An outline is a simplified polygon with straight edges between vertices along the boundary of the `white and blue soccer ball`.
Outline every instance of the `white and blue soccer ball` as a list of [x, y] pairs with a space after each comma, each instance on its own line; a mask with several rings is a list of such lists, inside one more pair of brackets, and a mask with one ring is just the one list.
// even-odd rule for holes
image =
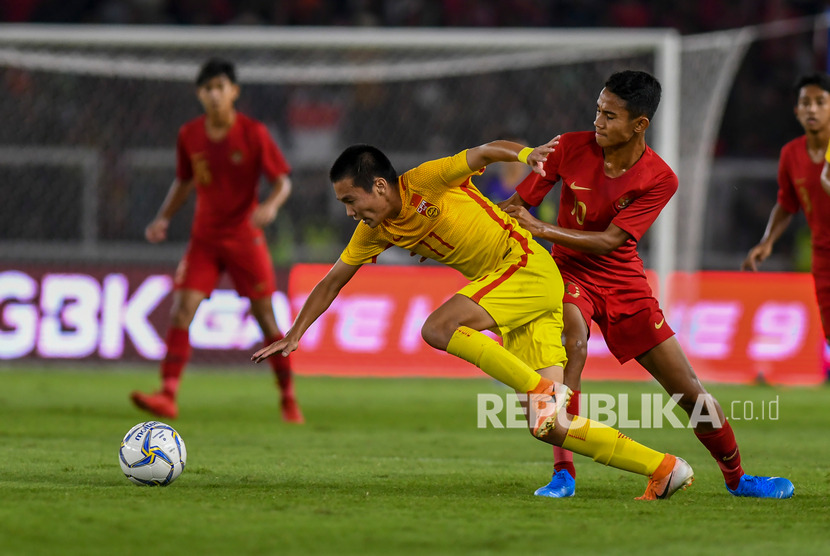
[[119, 460], [121, 468], [127, 478], [135, 484], [150, 486], [166, 486], [173, 482], [185, 468], [187, 453], [184, 441], [175, 429], [164, 423], [156, 421], [141, 422], [131, 428], [122, 441], [119, 450]]

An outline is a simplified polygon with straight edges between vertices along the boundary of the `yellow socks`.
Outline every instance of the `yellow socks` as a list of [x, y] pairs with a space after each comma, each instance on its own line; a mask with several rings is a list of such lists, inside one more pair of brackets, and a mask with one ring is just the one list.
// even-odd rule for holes
[[647, 476], [652, 475], [658, 467], [665, 455], [628, 438], [617, 430], [592, 420], [576, 416], [573, 421], [561, 448], [590, 457], [596, 461], [605, 465]]
[[[561, 448], [590, 457], [599, 463], [646, 476], [652, 475], [658, 467], [665, 455], [632, 440], [615, 429], [583, 417], [575, 416]], [[471, 363], [492, 377], [520, 392], [530, 392], [538, 386], [543, 377], [495, 341], [485, 335], [466, 326], [461, 326], [454, 333], [447, 346], [447, 352]]]
[[528, 392], [534, 389], [539, 383], [542, 377], [536, 372], [498, 343], [484, 334], [462, 325], [453, 334], [447, 346], [447, 352], [471, 363], [490, 376], [520, 392]]

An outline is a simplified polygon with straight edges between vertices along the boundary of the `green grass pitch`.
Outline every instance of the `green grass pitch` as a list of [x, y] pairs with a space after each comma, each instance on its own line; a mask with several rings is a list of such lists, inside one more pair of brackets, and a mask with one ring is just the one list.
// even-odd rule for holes
[[[747, 400], [756, 407], [778, 398], [779, 419], [732, 420], [747, 472], [788, 476], [796, 484], [796, 497], [785, 501], [737, 499], [727, 493], [716, 465], [690, 431], [670, 428], [625, 430], [628, 435], [655, 448], [685, 457], [696, 470], [696, 483], [667, 502], [635, 502], [644, 489], [646, 479], [608, 468], [577, 455], [577, 496], [563, 501], [532, 497], [532, 491], [549, 479], [551, 449], [520, 429], [476, 428], [477, 393], [505, 395], [505, 390], [491, 380], [349, 379], [298, 377], [297, 389], [308, 424], [293, 427], [279, 421], [274, 387], [266, 372], [223, 373], [194, 368], [185, 375], [180, 400], [181, 418], [170, 422], [186, 440], [188, 465], [177, 482], [166, 488], [136, 487], [123, 477], [116, 458], [120, 439], [133, 424], [151, 419], [128, 405], [128, 391], [156, 386], [156, 369], [99, 368], [94, 370], [8, 367], [0, 372], [0, 555], [261, 554], [548, 554], [772, 554], [827, 554], [830, 546], [830, 451], [827, 410], [830, 391], [825, 387], [803, 388], [709, 385], [724, 407], [742, 408]], [[594, 383], [586, 383], [585, 392], [627, 393], [636, 401], [641, 393], [661, 392], [655, 383]]]

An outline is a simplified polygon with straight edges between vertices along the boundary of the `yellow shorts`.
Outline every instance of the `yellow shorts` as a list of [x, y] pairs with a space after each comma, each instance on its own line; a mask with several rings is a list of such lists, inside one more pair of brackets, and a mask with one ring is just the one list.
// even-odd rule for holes
[[497, 333], [502, 337], [505, 348], [535, 370], [551, 366], [564, 366], [567, 360], [562, 341], [563, 320], [562, 313], [562, 303], [564, 288], [560, 273], [551, 255], [535, 241], [531, 241], [532, 253], [528, 256], [526, 265], [520, 266], [517, 258], [506, 260], [502, 266], [462, 288], [458, 293], [472, 299], [488, 312], [498, 325]]

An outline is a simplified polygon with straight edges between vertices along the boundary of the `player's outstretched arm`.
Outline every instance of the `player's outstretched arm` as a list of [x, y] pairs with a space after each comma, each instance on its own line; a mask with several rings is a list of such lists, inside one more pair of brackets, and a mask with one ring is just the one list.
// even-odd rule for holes
[[774, 244], [787, 228], [792, 220], [793, 214], [786, 211], [777, 203], [772, 210], [763, 236], [760, 242], [750, 250], [741, 266], [741, 270], [747, 270], [758, 271], [758, 265], [770, 256]]
[[177, 211], [183, 206], [190, 194], [193, 188], [193, 184], [192, 180], [182, 181], [175, 179], [171, 185], [165, 198], [155, 218], [145, 229], [145, 238], [151, 243], [157, 243], [166, 240], [170, 220]]
[[592, 231], [585, 231], [565, 228], [541, 221], [529, 213], [524, 204], [510, 204], [514, 197], [519, 197], [515, 195], [503, 203], [506, 205], [503, 209], [506, 213], [516, 219], [522, 227], [529, 231], [533, 236], [579, 251], [596, 255], [607, 255], [624, 244], [632, 236], [613, 223], [608, 226], [606, 230], [600, 232]]
[[545, 175], [543, 167], [548, 155], [554, 151], [559, 142], [559, 135], [548, 142], [535, 148], [527, 147], [511, 141], [499, 140], [468, 149], [466, 154], [468, 167], [475, 172], [494, 162], [512, 162], [519, 161], [530, 165], [533, 171], [543, 176]]
[[277, 177], [271, 185], [272, 189], [271, 192], [265, 200], [256, 207], [251, 216], [251, 221], [256, 227], [263, 228], [275, 220], [279, 210], [285, 203], [291, 194], [292, 188], [292, 183], [290, 179], [287, 175], [282, 175]]
[[252, 354], [251, 360], [257, 363], [279, 352], [284, 356], [286, 356], [297, 349], [302, 336], [311, 325], [331, 304], [337, 296], [344, 285], [349, 282], [360, 267], [346, 264], [342, 260], [338, 260], [327, 274], [313, 289], [300, 311], [291, 328], [286, 334], [284, 338]]

